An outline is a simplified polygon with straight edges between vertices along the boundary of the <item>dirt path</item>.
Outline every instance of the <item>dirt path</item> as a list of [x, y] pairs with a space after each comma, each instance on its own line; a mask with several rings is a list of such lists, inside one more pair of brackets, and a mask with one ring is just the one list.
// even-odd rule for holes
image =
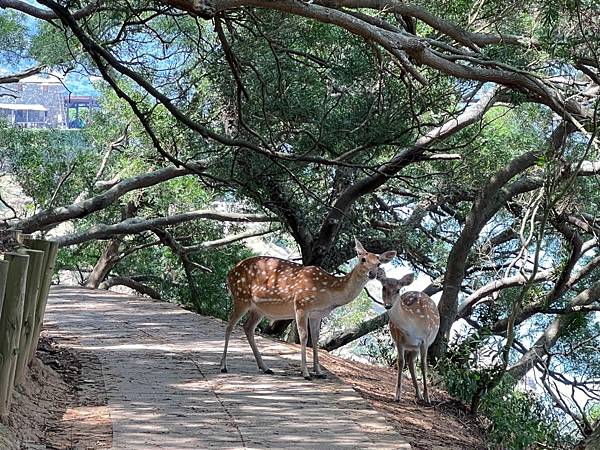
[[174, 305], [114, 293], [74, 288], [56, 288], [51, 292], [46, 319], [49, 335], [60, 340], [68, 340], [77, 351], [91, 352], [99, 359], [106, 389], [107, 405], [113, 429], [113, 448], [131, 450], [220, 448], [225, 449], [407, 449], [411, 448], [370, 404], [337, 378], [308, 382], [299, 377], [299, 355], [296, 347], [257, 337], [257, 341], [267, 362], [276, 373], [272, 376], [258, 372], [248, 345], [239, 330], [234, 333], [229, 352], [229, 374], [220, 374], [218, 365], [223, 342], [224, 324], [220, 321], [196, 315]]

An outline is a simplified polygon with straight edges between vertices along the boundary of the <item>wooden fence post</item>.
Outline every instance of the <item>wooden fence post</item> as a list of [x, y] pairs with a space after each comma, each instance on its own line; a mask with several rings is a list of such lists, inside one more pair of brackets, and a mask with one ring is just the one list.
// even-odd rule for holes
[[43, 266], [45, 255], [43, 251], [28, 249], [21, 249], [17, 252], [29, 255], [29, 263], [28, 267], [25, 298], [22, 327], [20, 336], [15, 379], [15, 385], [19, 384], [23, 381], [29, 361], [30, 350], [32, 344], [36, 321], [35, 317], [41, 282]]
[[29, 260], [29, 256], [16, 253], [5, 253], [4, 260], [9, 262], [9, 267], [5, 291], [3, 311], [0, 320], [0, 420], [5, 421], [8, 415], [13, 387], [19, 341], [22, 323], [26, 284], [26, 279]]
[[8, 261], [0, 260], [0, 317], [2, 316], [2, 312], [4, 299], [4, 294], [5, 290], [8, 271], [9, 263]]
[[58, 250], [58, 243], [54, 241], [49, 241], [38, 239], [25, 238], [24, 245], [31, 249], [44, 251], [45, 254], [41, 277], [40, 286], [36, 307], [35, 316], [35, 324], [31, 344], [29, 351], [28, 363], [32, 360], [35, 355], [42, 327], [44, 314], [53, 274]]

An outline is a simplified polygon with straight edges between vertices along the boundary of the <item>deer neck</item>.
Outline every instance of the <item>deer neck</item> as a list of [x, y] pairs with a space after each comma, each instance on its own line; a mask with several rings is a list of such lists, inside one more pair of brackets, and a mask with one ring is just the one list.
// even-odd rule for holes
[[391, 309], [390, 309], [388, 313], [389, 319], [399, 325], [404, 321], [405, 317], [405, 311], [402, 304], [402, 300], [398, 299], [393, 305]]
[[335, 304], [342, 305], [349, 303], [357, 297], [368, 282], [368, 278], [366, 274], [361, 273], [361, 271], [357, 270], [358, 266], [355, 266], [352, 271], [343, 277], [341, 282], [342, 284], [341, 294], [339, 297], [339, 301]]

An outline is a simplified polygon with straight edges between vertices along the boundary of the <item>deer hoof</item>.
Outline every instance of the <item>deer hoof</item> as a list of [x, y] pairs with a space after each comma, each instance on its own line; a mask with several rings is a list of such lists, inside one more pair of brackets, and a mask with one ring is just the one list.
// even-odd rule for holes
[[304, 376], [304, 379], [309, 380], [309, 381], [312, 380], [312, 376], [311, 375], [308, 375]]
[[228, 373], [228, 369], [226, 368], [221, 368], [221, 373]]
[[327, 379], [328, 375], [324, 373], [319, 373], [321, 374], [316, 374], [315, 377], [319, 379]]
[[265, 369], [262, 371], [266, 374], [272, 374], [274, 373], [273, 370], [272, 370], [268, 368], [266, 369]]

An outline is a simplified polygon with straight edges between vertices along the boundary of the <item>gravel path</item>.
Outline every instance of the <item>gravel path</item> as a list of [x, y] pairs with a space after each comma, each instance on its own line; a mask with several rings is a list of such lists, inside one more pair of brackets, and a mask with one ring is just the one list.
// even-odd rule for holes
[[241, 328], [235, 330], [230, 343], [228, 362], [230, 373], [220, 374], [219, 361], [223, 344], [224, 322], [192, 313], [171, 304], [111, 292], [62, 287], [52, 289], [47, 309], [46, 322], [50, 336], [73, 340], [75, 348], [93, 352], [101, 362], [113, 431], [113, 448], [127, 450], [182, 449], [350, 449], [410, 449], [410, 447], [376, 411], [351, 388], [338, 379], [306, 381], [299, 375], [299, 347], [257, 337], [257, 342], [267, 363], [275, 372], [272, 376], [259, 373]]

